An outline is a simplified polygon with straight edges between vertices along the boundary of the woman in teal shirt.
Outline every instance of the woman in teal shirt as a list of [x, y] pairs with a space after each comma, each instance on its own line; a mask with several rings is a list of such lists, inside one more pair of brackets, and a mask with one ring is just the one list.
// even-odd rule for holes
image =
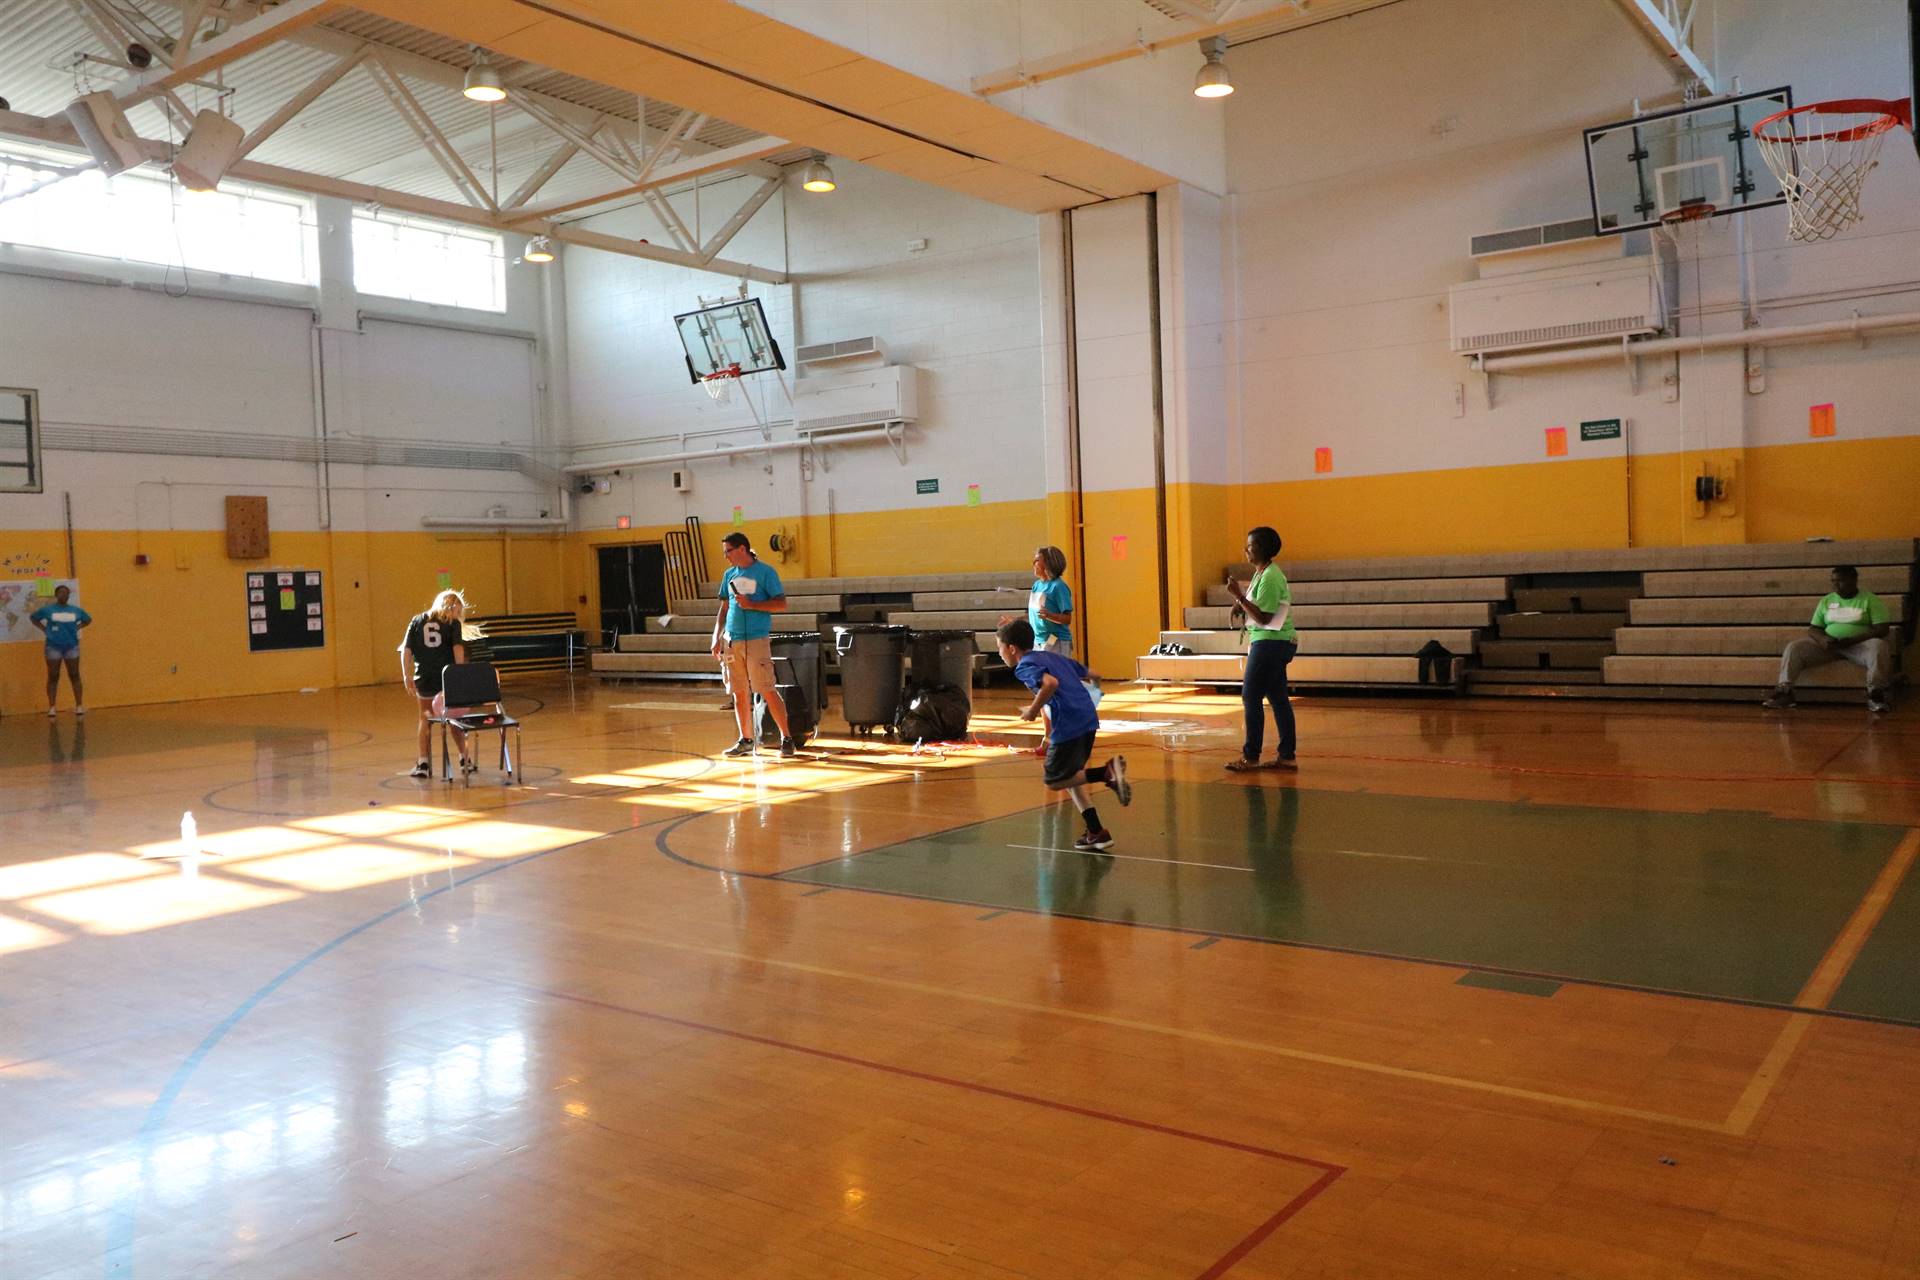
[[[1241, 757], [1226, 766], [1233, 772], [1295, 768], [1296, 728], [1287, 685], [1287, 667], [1297, 651], [1296, 632], [1290, 616], [1290, 589], [1284, 574], [1274, 563], [1283, 542], [1273, 527], [1259, 526], [1247, 533], [1244, 552], [1256, 571], [1246, 589], [1229, 577], [1227, 587], [1245, 621], [1249, 643], [1242, 684], [1245, 736]], [[1262, 762], [1266, 702], [1271, 704], [1279, 736], [1277, 755], [1270, 763]]]
[[1071, 590], [1062, 579], [1066, 566], [1066, 557], [1060, 548], [1050, 545], [1037, 548], [1033, 560], [1036, 577], [1029, 594], [1029, 619], [1038, 649], [1071, 655], [1073, 648], [1071, 629], [1073, 603]]

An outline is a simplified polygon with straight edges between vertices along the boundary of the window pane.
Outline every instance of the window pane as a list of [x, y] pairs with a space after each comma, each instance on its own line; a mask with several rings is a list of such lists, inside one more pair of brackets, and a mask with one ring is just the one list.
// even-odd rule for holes
[[435, 304], [505, 312], [504, 241], [497, 235], [381, 214], [356, 213], [354, 223], [355, 287], [360, 292]]

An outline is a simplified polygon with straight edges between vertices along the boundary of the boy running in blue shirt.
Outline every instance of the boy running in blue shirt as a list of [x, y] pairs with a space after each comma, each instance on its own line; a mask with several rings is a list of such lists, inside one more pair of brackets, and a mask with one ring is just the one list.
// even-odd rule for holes
[[1050, 708], [1050, 727], [1042, 780], [1050, 790], [1067, 792], [1086, 823], [1086, 831], [1073, 846], [1084, 853], [1110, 848], [1114, 837], [1101, 823], [1085, 789], [1088, 784], [1104, 784], [1114, 792], [1123, 808], [1130, 804], [1132, 793], [1123, 756], [1115, 755], [1103, 766], [1087, 767], [1100, 721], [1084, 682], [1089, 672], [1067, 655], [1034, 649], [1034, 631], [1026, 619], [1015, 619], [1002, 624], [997, 630], [998, 650], [1004, 662], [1036, 696], [1019, 714], [1024, 722], [1038, 718], [1043, 707]]

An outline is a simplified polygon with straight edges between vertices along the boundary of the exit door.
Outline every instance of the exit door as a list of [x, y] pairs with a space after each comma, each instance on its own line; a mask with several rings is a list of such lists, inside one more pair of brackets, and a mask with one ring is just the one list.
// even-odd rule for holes
[[615, 636], [643, 632], [646, 617], [664, 614], [668, 610], [664, 551], [658, 542], [599, 547], [598, 554], [602, 643], [611, 645]]

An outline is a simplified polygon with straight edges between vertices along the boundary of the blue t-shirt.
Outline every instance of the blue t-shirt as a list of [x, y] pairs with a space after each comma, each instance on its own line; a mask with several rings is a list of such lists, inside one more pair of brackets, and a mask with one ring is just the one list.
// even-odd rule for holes
[[29, 619], [45, 622], [45, 643], [48, 648], [69, 649], [79, 646], [79, 629], [81, 624], [91, 622], [90, 615], [76, 604], [70, 602], [64, 605], [55, 602], [43, 606], [32, 613]]
[[1050, 637], [1058, 636], [1063, 646], [1071, 648], [1072, 639], [1070, 627], [1065, 624], [1050, 622], [1042, 617], [1041, 609], [1058, 614], [1070, 614], [1073, 606], [1071, 590], [1061, 578], [1037, 579], [1030, 590], [1029, 605], [1029, 619], [1037, 644], [1044, 644]]
[[1029, 688], [1038, 693], [1045, 675], [1052, 674], [1060, 686], [1046, 706], [1051, 715], [1050, 739], [1056, 741], [1070, 740], [1096, 731], [1099, 724], [1098, 714], [1084, 681], [1088, 674], [1087, 669], [1063, 654], [1033, 649], [1021, 657], [1015, 669], [1016, 676]]
[[[764, 562], [757, 559], [744, 569], [730, 566], [721, 579], [719, 598], [730, 602], [738, 598], [750, 599], [758, 603], [784, 597], [784, 590], [777, 572]], [[731, 642], [766, 637], [772, 632], [772, 615], [766, 611], [738, 608], [729, 603], [725, 627], [726, 638]], [[743, 597], [732, 585], [736, 579], [744, 579], [754, 584], [754, 589]]]

